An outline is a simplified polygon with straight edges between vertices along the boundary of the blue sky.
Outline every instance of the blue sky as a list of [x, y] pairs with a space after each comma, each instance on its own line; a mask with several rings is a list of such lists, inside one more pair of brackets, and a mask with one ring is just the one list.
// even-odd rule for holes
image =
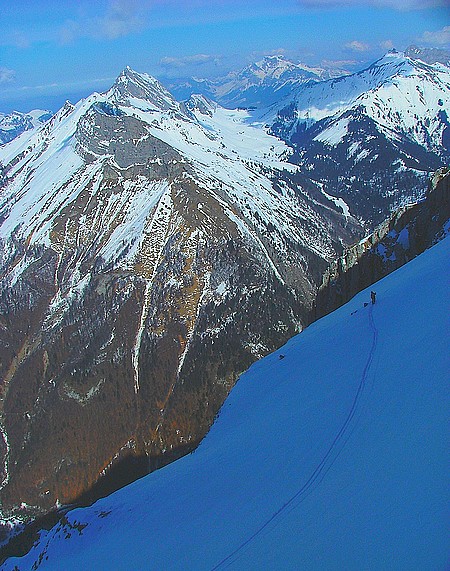
[[160, 78], [217, 76], [241, 67], [268, 54], [281, 53], [292, 59], [314, 65], [329, 65], [349, 69], [358, 69], [379, 57], [391, 47], [401, 50], [412, 44], [450, 49], [450, 13], [448, 0], [276, 0], [106, 0], [41, 0], [13, 2], [9, 0], [0, 0], [0, 111], [7, 112], [13, 109], [25, 111], [38, 107], [57, 110], [67, 98], [74, 102], [93, 91], [107, 89], [126, 65]]

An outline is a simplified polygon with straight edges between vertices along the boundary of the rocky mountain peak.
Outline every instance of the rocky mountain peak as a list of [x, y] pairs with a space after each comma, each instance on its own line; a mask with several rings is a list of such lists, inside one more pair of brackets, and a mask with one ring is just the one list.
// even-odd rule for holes
[[[376, 73], [383, 75], [385, 79], [391, 79], [397, 76], [407, 77], [413, 75], [425, 75], [433, 76], [441, 70], [435, 65], [440, 63], [449, 67], [450, 61], [450, 54], [444, 50], [434, 49], [423, 49], [412, 46], [403, 52], [395, 50], [391, 50], [369, 67], [368, 70], [383, 70]], [[360, 74], [366, 72], [363, 70]]]
[[267, 74], [272, 74], [277, 72], [284, 71], [287, 69], [291, 69], [295, 67], [294, 63], [287, 60], [284, 56], [280, 55], [271, 55], [263, 57], [263, 59], [255, 63], [253, 67], [261, 70]]
[[312, 68], [303, 64], [295, 63], [287, 59], [282, 55], [268, 55], [261, 60], [251, 64], [242, 70], [237, 77], [242, 79], [244, 78], [251, 79], [256, 83], [269, 81], [285, 80], [298, 80], [319, 79], [323, 70]]
[[165, 87], [155, 78], [145, 73], [138, 73], [128, 66], [122, 70], [111, 88], [106, 94], [109, 100], [113, 103], [129, 106], [132, 105], [142, 107], [134, 100], [141, 100], [160, 110], [166, 111], [170, 109], [176, 110], [180, 109], [178, 103]]

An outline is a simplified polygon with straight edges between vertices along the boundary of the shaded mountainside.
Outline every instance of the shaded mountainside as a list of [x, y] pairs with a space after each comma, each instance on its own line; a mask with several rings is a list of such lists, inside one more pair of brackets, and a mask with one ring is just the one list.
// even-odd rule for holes
[[407, 264], [378, 282], [379, 299], [375, 305], [364, 306], [370, 291], [362, 292], [346, 305], [308, 327], [279, 350], [254, 364], [238, 381], [209, 433], [195, 452], [87, 507], [69, 511], [48, 531], [43, 530], [30, 552], [24, 558], [10, 558], [3, 566], [4, 571], [78, 571], [82, 569], [158, 569], [206, 571], [228, 569], [239, 571], [268, 569], [291, 570], [393, 569], [400, 571], [445, 569], [448, 561], [448, 507], [450, 492], [448, 485], [448, 331], [450, 238], [446, 238]]
[[332, 263], [325, 273], [322, 284], [318, 291], [311, 315], [313, 321], [331, 312], [348, 301], [356, 294], [417, 256], [447, 235], [450, 230], [450, 173], [448, 168], [442, 168], [432, 178], [425, 199], [420, 202], [398, 210], [369, 236], [357, 244], [345, 250], [344, 254], [336, 261]]
[[128, 479], [162, 465], [195, 447], [205, 434], [238, 375], [255, 360], [279, 347], [305, 324], [314, 293], [328, 263], [362, 232], [360, 224], [340, 209], [287, 160], [291, 150], [282, 142], [247, 123], [248, 112], [225, 110], [198, 96], [181, 105], [153, 78], [126, 68], [106, 94], [95, 94], [73, 106], [68, 102], [45, 126], [22, 134], [0, 150], [1, 169], [0, 210], [0, 351], [1, 391], [0, 409], [1, 495], [3, 516], [25, 518], [84, 496], [104, 478], [128, 471]]

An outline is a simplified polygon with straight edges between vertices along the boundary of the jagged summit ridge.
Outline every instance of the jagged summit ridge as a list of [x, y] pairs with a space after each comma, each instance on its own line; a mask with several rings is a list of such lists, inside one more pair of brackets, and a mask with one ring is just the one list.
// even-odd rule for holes
[[135, 71], [130, 67], [126, 66], [119, 75], [111, 89], [106, 92], [107, 99], [118, 104], [131, 106], [137, 104], [137, 100], [142, 100], [158, 109], [165, 111], [170, 110], [179, 111], [179, 105], [167, 89], [155, 78], [145, 73], [139, 73]]
[[299, 83], [311, 80], [316, 81], [327, 79], [334, 76], [338, 76], [345, 72], [326, 69], [319, 67], [312, 67], [302, 63], [296, 63], [288, 59], [283, 55], [269, 55], [260, 60], [246, 67], [236, 75], [242, 77], [257, 78], [261, 81], [274, 80], [294, 81]]
[[419, 59], [429, 64], [440, 63], [450, 67], [450, 52], [447, 50], [436, 48], [421, 48], [414, 45], [410, 45], [405, 51], [405, 55], [413, 59]]
[[204, 115], [209, 115], [211, 118], [218, 107], [217, 103], [216, 103], [207, 97], [201, 94], [193, 94], [185, 103], [187, 109], [191, 111], [198, 111]]
[[261, 60], [250, 65], [243, 69], [238, 75], [238, 77], [256, 77], [261, 80], [264, 80], [270, 78], [279, 78], [282, 74], [299, 69], [299, 66], [291, 62], [281, 55], [272, 55], [270, 56], [266, 56]]

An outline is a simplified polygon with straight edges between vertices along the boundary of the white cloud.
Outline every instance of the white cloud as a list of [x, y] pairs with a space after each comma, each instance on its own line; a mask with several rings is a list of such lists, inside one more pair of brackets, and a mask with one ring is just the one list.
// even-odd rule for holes
[[159, 63], [164, 67], [175, 67], [179, 68], [188, 65], [200, 65], [211, 62], [218, 63], [219, 59], [217, 56], [206, 54], [195, 54], [195, 55], [180, 57], [163, 57]]
[[99, 19], [98, 23], [100, 26], [99, 30], [101, 35], [109, 39], [115, 39], [141, 30], [143, 26], [143, 21], [139, 14], [138, 5], [135, 0], [114, 0], [110, 5], [108, 10], [104, 17]]
[[369, 45], [365, 43], [355, 40], [345, 44], [345, 47], [350, 50], [356, 52], [364, 52], [369, 50]]
[[15, 71], [7, 68], [5, 67], [0, 67], [0, 85], [3, 84], [7, 84], [12, 82], [15, 78]]
[[426, 31], [420, 39], [419, 41], [428, 45], [435, 46], [443, 46], [450, 45], [450, 26], [444, 26], [441, 30], [433, 31]]
[[99, 17], [76, 20], [67, 20], [59, 31], [60, 40], [64, 43], [70, 43], [79, 37], [89, 37], [112, 40], [134, 33], [141, 31], [146, 26], [146, 19], [142, 11], [141, 1], [136, 0], [110, 0], [106, 12]]
[[381, 42], [380, 43], [380, 47], [385, 50], [391, 50], [394, 48], [394, 44], [392, 40], [388, 39]]

